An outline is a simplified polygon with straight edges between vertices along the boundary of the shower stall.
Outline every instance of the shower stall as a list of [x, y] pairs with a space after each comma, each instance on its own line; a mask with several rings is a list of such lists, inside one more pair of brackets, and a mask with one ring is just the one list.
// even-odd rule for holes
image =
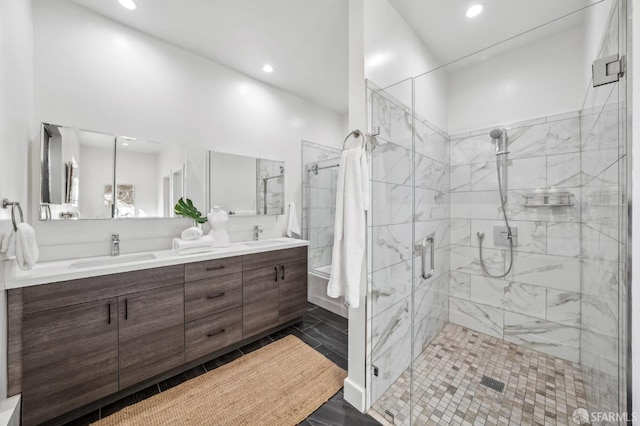
[[[371, 157], [371, 205], [368, 227], [367, 362], [369, 413], [386, 425], [459, 424], [622, 424], [628, 411], [628, 315], [627, 236], [628, 232], [627, 83], [623, 71], [618, 80], [603, 85], [590, 77], [592, 61], [605, 58], [610, 61], [627, 55], [627, 1], [611, 1], [605, 25], [591, 28], [590, 7], [455, 62], [384, 88], [367, 81], [368, 128], [381, 130]], [[600, 44], [595, 56], [586, 58], [587, 51], [575, 50], [577, 57], [565, 62], [566, 70], [557, 67], [563, 43], [576, 42], [595, 31]], [[446, 101], [441, 96], [441, 87], [448, 88]], [[549, 60], [536, 63], [536, 54]]]

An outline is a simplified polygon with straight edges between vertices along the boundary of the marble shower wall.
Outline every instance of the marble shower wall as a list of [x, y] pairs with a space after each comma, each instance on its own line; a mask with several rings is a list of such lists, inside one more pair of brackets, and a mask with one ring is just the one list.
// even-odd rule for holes
[[[626, 255], [626, 213], [627, 209], [626, 192], [626, 125], [625, 78], [616, 83], [588, 89], [581, 116], [582, 120], [581, 158], [582, 168], [582, 210], [581, 239], [582, 249], [581, 354], [580, 361], [583, 366], [583, 374], [589, 409], [593, 411], [620, 412], [624, 411], [626, 386], [625, 377], [626, 335], [625, 306], [627, 296], [624, 270]], [[598, 57], [604, 57], [619, 53], [619, 13], [617, 4], [613, 10]]]
[[[376, 401], [410, 365], [412, 359], [421, 353], [447, 322], [448, 316], [449, 177], [448, 158], [448, 136], [424, 120], [415, 119], [415, 153], [413, 145], [413, 121], [410, 109], [386, 93], [369, 90], [372, 129], [380, 128], [380, 134], [376, 139], [377, 145], [371, 156], [371, 209], [369, 217], [369, 331], [370, 362], [378, 368], [378, 376], [372, 375], [372, 401]], [[435, 275], [428, 280], [421, 279], [420, 258], [414, 256], [414, 243], [433, 233], [435, 238]], [[415, 292], [412, 305], [412, 282]], [[414, 324], [412, 336], [412, 317]]]
[[339, 164], [341, 150], [307, 141], [302, 142], [302, 162], [303, 166], [302, 175], [302, 238], [310, 241], [309, 250], [309, 270], [321, 268], [321, 272], [328, 274], [330, 269], [333, 245], [335, 214], [337, 179], [339, 168], [335, 167], [319, 170], [317, 175], [306, 170], [316, 162], [319, 168]]
[[[578, 112], [515, 123], [503, 123], [508, 129], [509, 144], [507, 210], [510, 226], [517, 227], [518, 241], [513, 253], [514, 261], [512, 271], [503, 279], [489, 278], [483, 272], [480, 265], [477, 232], [484, 231], [483, 256], [487, 268], [493, 275], [501, 275], [508, 267], [510, 255], [508, 246], [494, 245], [493, 226], [504, 226], [498, 192], [495, 150], [487, 129], [451, 136], [450, 149], [451, 231], [449, 321], [515, 343], [574, 362], [580, 360], [580, 204], [581, 200], [580, 139], [580, 120]], [[551, 185], [574, 194], [574, 205], [567, 207], [524, 207], [525, 194]]]

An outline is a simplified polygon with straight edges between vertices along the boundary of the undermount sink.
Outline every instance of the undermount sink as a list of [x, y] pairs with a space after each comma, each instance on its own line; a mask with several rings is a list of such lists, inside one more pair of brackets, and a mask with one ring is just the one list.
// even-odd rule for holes
[[125, 255], [121, 256], [107, 257], [96, 258], [74, 261], [69, 265], [69, 269], [76, 269], [103, 266], [115, 265], [133, 262], [158, 259], [156, 255], [152, 253], [141, 253], [139, 254]]
[[276, 245], [285, 243], [290, 242], [290, 239], [282, 238], [277, 238], [275, 239], [263, 240], [246, 242], [242, 243], [245, 245], [255, 247], [260, 247], [265, 246]]

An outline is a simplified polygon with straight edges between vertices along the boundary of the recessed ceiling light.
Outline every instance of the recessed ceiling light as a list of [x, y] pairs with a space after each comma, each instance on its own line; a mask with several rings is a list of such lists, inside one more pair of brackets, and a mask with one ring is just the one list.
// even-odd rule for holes
[[137, 5], [134, 0], [119, 0], [119, 3], [124, 7], [127, 9], [131, 10], [135, 10], [137, 7]]
[[274, 67], [269, 64], [265, 64], [262, 68], [263, 71], [267, 73], [270, 73], [274, 71]]
[[477, 16], [482, 12], [484, 8], [483, 4], [478, 3], [471, 6], [467, 9], [466, 14], [467, 18], [472, 18]]

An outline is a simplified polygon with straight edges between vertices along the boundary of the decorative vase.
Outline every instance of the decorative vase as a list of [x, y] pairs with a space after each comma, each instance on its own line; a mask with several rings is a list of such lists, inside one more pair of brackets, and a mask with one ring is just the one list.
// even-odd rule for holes
[[218, 206], [214, 206], [207, 216], [208, 222], [211, 226], [211, 230], [208, 235], [214, 239], [214, 247], [228, 247], [230, 244], [230, 240], [229, 235], [225, 228], [229, 219], [227, 213]]

